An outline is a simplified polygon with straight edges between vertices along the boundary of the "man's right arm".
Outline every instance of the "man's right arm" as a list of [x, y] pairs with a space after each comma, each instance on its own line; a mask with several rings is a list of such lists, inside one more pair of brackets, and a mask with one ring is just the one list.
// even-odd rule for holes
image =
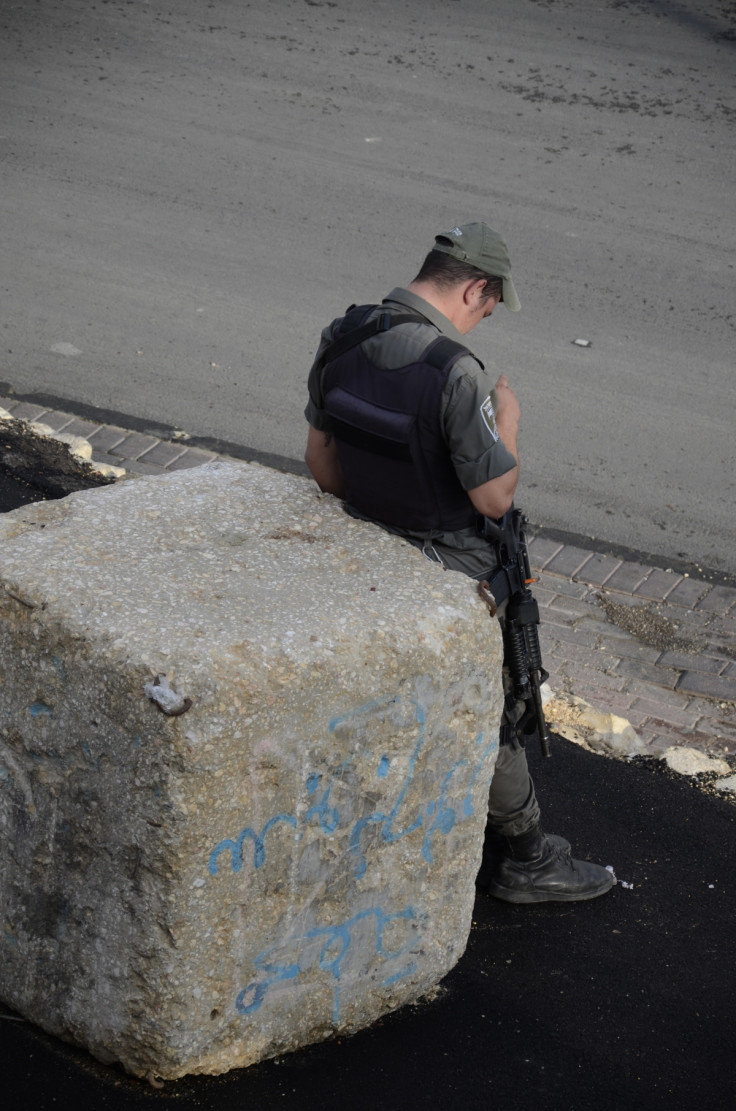
[[322, 491], [333, 494], [339, 497], [344, 497], [344, 483], [338, 454], [336, 441], [330, 432], [318, 430], [310, 424], [305, 455], [305, 461], [312, 475]]
[[305, 461], [312, 475], [322, 491], [341, 497], [345, 497], [343, 478], [336, 443], [330, 430], [319, 426], [329, 423], [323, 408], [324, 401], [322, 390], [322, 357], [326, 348], [334, 338], [336, 327], [340, 323], [340, 319], [336, 319], [322, 331], [320, 344], [308, 376], [309, 399], [304, 413], [309, 425]]

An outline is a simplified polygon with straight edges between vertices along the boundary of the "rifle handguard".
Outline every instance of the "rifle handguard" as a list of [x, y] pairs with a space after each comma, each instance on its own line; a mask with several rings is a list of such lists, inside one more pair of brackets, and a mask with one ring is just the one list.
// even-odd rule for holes
[[[498, 522], [485, 518], [479, 518], [478, 533], [496, 546], [500, 572], [492, 577], [494, 585], [498, 579], [502, 602], [509, 598], [503, 621], [504, 655], [516, 696], [527, 705], [530, 716], [534, 721], [543, 757], [550, 757], [550, 734], [545, 720], [540, 686], [549, 677], [542, 664], [538, 633], [539, 619], [539, 607], [529, 588], [533, 582], [524, 527], [527, 519], [519, 510], [512, 509]], [[497, 603], [488, 580], [478, 582], [478, 594], [487, 605], [492, 616], [497, 614]]]

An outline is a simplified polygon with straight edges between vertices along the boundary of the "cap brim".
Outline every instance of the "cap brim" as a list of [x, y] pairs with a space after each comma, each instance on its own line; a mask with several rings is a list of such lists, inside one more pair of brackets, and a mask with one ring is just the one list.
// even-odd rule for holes
[[503, 279], [503, 300], [502, 302], [507, 309], [513, 312], [519, 311], [522, 307], [512, 281], [510, 277]]

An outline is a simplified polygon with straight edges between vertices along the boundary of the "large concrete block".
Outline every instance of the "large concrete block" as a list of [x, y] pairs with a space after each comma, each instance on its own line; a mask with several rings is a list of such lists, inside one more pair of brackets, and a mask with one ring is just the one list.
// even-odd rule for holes
[[2, 900], [0, 979], [3, 1000], [42, 1027], [140, 1075], [221, 1072], [341, 1032], [354, 1031], [431, 988], [459, 959], [467, 941], [501, 706], [499, 633], [468, 579], [433, 566], [414, 549], [379, 529], [353, 520], [310, 482], [246, 464], [216, 464], [162, 478], [140, 479], [19, 510], [0, 519], [0, 892]]

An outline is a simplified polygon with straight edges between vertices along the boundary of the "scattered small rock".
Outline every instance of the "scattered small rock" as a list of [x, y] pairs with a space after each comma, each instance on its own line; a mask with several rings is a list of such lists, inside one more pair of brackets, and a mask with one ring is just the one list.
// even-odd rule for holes
[[598, 711], [582, 699], [572, 695], [556, 693], [544, 704], [545, 716], [551, 726], [559, 735], [592, 751], [620, 757], [627, 757], [643, 753], [646, 746], [628, 721], [614, 714]]
[[144, 686], [144, 693], [153, 702], [168, 716], [180, 716], [187, 712], [193, 704], [191, 699], [181, 695], [171, 688], [165, 675], [159, 673], [153, 682]]
[[669, 768], [681, 774], [693, 776], [704, 773], [711, 773], [726, 775], [732, 770], [726, 760], [710, 757], [696, 749], [683, 746], [672, 746], [665, 751], [662, 757]]

